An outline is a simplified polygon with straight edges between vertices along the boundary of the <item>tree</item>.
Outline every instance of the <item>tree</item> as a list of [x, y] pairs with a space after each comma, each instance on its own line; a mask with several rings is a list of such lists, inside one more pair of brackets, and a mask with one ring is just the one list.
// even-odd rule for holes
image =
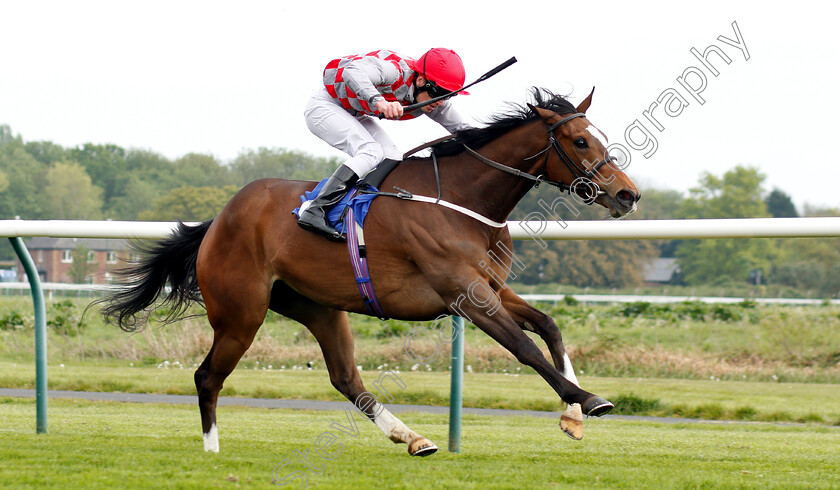
[[244, 186], [248, 183], [261, 178], [278, 178], [298, 180], [320, 180], [329, 176], [340, 163], [336, 157], [330, 159], [315, 157], [302, 153], [275, 148], [270, 149], [262, 147], [257, 150], [248, 150], [239, 154], [235, 160], [230, 165], [232, 172], [237, 177], [237, 183]]
[[136, 175], [131, 175], [124, 193], [114, 198], [108, 210], [108, 217], [120, 220], [136, 220], [139, 214], [152, 209], [155, 199], [162, 194], [155, 186], [157, 182], [153, 183], [145, 180]]
[[[738, 281], [747, 280], [751, 270], [760, 269], [768, 272], [771, 261], [778, 253], [774, 242], [762, 239], [726, 239], [683, 240], [675, 251], [686, 284], [717, 283], [733, 280]], [[701, 178], [699, 186], [690, 190], [690, 197], [682, 202], [677, 216], [687, 219], [718, 218], [769, 217], [766, 206], [761, 198], [764, 176], [755, 168], [738, 166], [719, 177], [706, 173]]]
[[125, 158], [125, 149], [113, 144], [101, 145], [88, 143], [79, 148], [72, 149], [68, 153], [67, 158], [80, 164], [91, 178], [93, 184], [104, 191], [103, 197], [105, 207], [110, 207], [111, 202], [115, 197], [124, 193], [129, 178]]
[[805, 204], [803, 214], [803, 216], [814, 217], [818, 217], [822, 216], [829, 217], [840, 217], [840, 208], [836, 208], [824, 207], [807, 204]]
[[45, 188], [44, 198], [48, 215], [52, 219], [97, 219], [101, 217], [103, 202], [102, 198], [103, 190], [93, 185], [91, 179], [82, 166], [75, 162], [56, 162], [46, 173], [47, 184]]
[[[578, 240], [562, 241], [548, 241], [544, 250], [536, 241], [514, 241], [514, 251], [527, 268], [523, 270], [512, 269], [519, 276], [513, 280], [533, 284], [544, 282], [556, 282], [583, 287], [633, 287], [641, 284], [644, 265], [659, 253], [652, 241], [582, 241]], [[599, 220], [609, 215], [600, 205], [588, 206], [566, 195], [558, 193], [554, 187], [542, 186], [528, 193], [512, 212], [510, 219], [519, 220], [536, 216], [529, 213], [539, 212], [536, 219], [563, 220], [568, 227], [573, 227], [578, 219]], [[546, 211], [547, 206], [552, 212]]]
[[215, 218], [231, 198], [239, 189], [235, 186], [229, 185], [222, 187], [181, 187], [174, 189], [164, 196], [156, 200], [151, 210], [142, 212], [139, 216], [140, 220], [163, 221], [203, 221]]
[[197, 187], [213, 187], [233, 184], [235, 180], [231, 175], [228, 167], [224, 166], [213, 157], [209, 155], [190, 153], [175, 161], [173, 166], [174, 170], [174, 177], [178, 183], [178, 186]]
[[[644, 189], [642, 193], [644, 198], [638, 203], [638, 210], [631, 218], [636, 219], [657, 220], [672, 219], [677, 218], [677, 214], [681, 204], [685, 198], [680, 191], [673, 190]], [[660, 250], [660, 257], [674, 257], [675, 251], [681, 242], [681, 240], [652, 240], [651, 242]]]
[[42, 163], [48, 166], [56, 162], [68, 159], [68, 151], [61, 146], [48, 141], [39, 141], [35, 142], [26, 142], [24, 145], [25, 150], [37, 160]]
[[774, 217], [797, 217], [799, 216], [795, 207], [789, 195], [778, 189], [775, 189], [766, 197], [765, 202], [768, 212]]
[[[526, 242], [519, 246], [515, 245], [517, 256], [526, 265], [524, 270], [513, 268], [518, 277], [514, 280], [530, 284], [536, 284], [544, 282], [554, 282], [581, 287], [612, 288], [622, 288], [640, 286], [643, 282], [643, 271], [645, 263], [658, 255], [656, 247], [650, 241], [642, 240], [570, 240], [548, 242], [545, 250], [534, 242]], [[570, 227], [574, 226], [574, 222], [569, 222]]]
[[73, 283], [80, 284], [88, 282], [88, 278], [95, 272], [97, 266], [95, 260], [89, 260], [91, 255], [91, 250], [82, 244], [80, 242], [73, 250], [71, 254], [72, 258], [72, 262], [68, 270], [68, 274]]
[[[42, 205], [41, 201], [43, 182], [43, 165], [26, 153], [21, 138], [12, 136], [10, 128], [6, 125], [0, 125], [0, 215], [5, 219], [12, 219], [18, 216], [25, 219], [36, 219], [42, 216], [41, 209]], [[0, 245], [0, 259], [10, 260], [16, 256], [8, 240], [1, 240]]]
[[637, 219], [656, 220], [673, 219], [677, 218], [677, 214], [681, 204], [685, 198], [681, 192], [674, 190], [667, 189], [663, 190], [659, 189], [644, 189], [642, 192], [643, 196], [638, 205], [638, 211], [632, 216]]
[[733, 218], [770, 217], [762, 197], [763, 191], [761, 185], [765, 178], [756, 168], [740, 166], [728, 171], [721, 178], [706, 172], [701, 176], [699, 186], [694, 188], [690, 189], [689, 198], [684, 200], [677, 214], [681, 218]]
[[9, 219], [19, 216], [24, 219], [38, 219], [43, 218], [43, 197], [45, 184], [45, 174], [46, 166], [38, 161], [25, 151], [23, 144], [20, 140], [15, 139], [5, 142], [0, 148], [0, 170], [5, 174], [8, 181], [7, 189], [0, 194], [0, 215]]
[[6, 124], [2, 124], [0, 127], [0, 148], [6, 144], [10, 143], [14, 141], [21, 142], [21, 137], [15, 137], [12, 132], [10, 127]]
[[[792, 238], [780, 240], [782, 253], [779, 259], [775, 261], [770, 278], [772, 283], [799, 289], [803, 291], [812, 291], [824, 297], [839, 297], [840, 291], [840, 238]], [[808, 216], [840, 216], [840, 210], [828, 208], [817, 208], [806, 204], [804, 214]]]
[[798, 289], [800, 291], [814, 292], [823, 297], [840, 297], [840, 263], [828, 264], [818, 261], [806, 261], [785, 262], [774, 267], [770, 279], [772, 283]]

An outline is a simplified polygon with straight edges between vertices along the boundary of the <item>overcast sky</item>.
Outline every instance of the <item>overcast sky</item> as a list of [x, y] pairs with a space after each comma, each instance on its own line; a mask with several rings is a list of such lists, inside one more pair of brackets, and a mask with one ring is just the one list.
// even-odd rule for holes
[[[796, 204], [840, 207], [836, 181], [840, 174], [836, 146], [840, 108], [840, 45], [836, 32], [836, 16], [830, 2], [784, 2], [787, 8], [769, 7], [783, 2], [564, 2], [556, 0], [499, 4], [484, 2], [434, 2], [430, 3], [239, 1], [0, 1], [0, 120], [27, 141], [48, 140], [67, 147], [90, 142], [149, 149], [174, 159], [190, 152], [210, 153], [227, 163], [245, 148], [280, 147], [320, 156], [342, 155], [309, 133], [301, 115], [307, 97], [319, 86], [324, 65], [335, 57], [385, 48], [416, 58], [431, 47], [449, 47], [463, 56], [469, 82], [513, 55], [520, 62], [453, 100], [460, 111], [478, 121], [503, 108], [506, 101], [523, 103], [532, 84], [565, 94], [576, 104], [597, 86], [588, 118], [614, 142], [627, 146], [632, 158], [627, 172], [641, 186], [685, 190], [696, 185], [702, 171], [719, 175], [738, 164], [757, 166], [766, 176], [767, 190], [778, 187], [792, 196]], [[446, 132], [427, 118], [403, 122], [384, 122], [403, 151]], [[633, 149], [624, 132], [636, 122], [656, 138], [656, 152]], [[714, 44], [732, 61], [728, 64], [715, 54], [708, 55], [717, 77], [689, 51], [694, 47], [701, 53]], [[677, 79], [696, 87], [702, 82], [698, 71], [707, 80], [698, 102]], [[672, 117], [652, 105], [665, 94], [671, 102]], [[737, 42], [736, 21], [745, 49], [722, 42], [720, 36]], [[637, 144], [645, 138], [640, 127], [629, 132]], [[647, 110], [661, 129], [644, 116]]]

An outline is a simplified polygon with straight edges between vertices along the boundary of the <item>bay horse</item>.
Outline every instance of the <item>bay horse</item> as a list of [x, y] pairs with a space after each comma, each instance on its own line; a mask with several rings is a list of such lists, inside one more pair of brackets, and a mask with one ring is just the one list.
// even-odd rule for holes
[[[592, 93], [575, 108], [567, 99], [543, 89], [532, 88], [533, 104], [512, 104], [507, 112], [494, 116], [485, 127], [467, 130], [431, 148], [435, 159], [411, 157], [396, 167], [385, 179], [380, 189], [407, 189], [420, 195], [435, 196], [471, 211], [473, 215], [430, 203], [417, 203], [391, 197], [376, 197], [364, 223], [370, 277], [384, 315], [400, 320], [424, 321], [455, 313], [466, 318], [543, 377], [569, 407], [561, 417], [561, 428], [575, 439], [582, 437], [582, 414], [599, 416], [614, 408], [610, 402], [580, 388], [555, 321], [520, 298], [504, 282], [510, 273], [512, 242], [507, 227], [486, 224], [504, 223], [516, 204], [536, 183], [552, 184], [607, 208], [614, 218], [635, 211], [640, 195], [632, 181], [606, 155], [603, 136], [585, 117]], [[170, 306], [170, 318], [183, 314], [190, 303], [202, 301], [215, 335], [211, 349], [194, 374], [206, 451], [219, 451], [216, 417], [217, 398], [225, 380], [251, 344], [269, 309], [305, 325], [320, 345], [333, 386], [360, 409], [395, 443], [407, 443], [410, 455], [431, 455], [438, 447], [410, 429], [377, 401], [361, 407], [358, 402], [367, 393], [356, 366], [348, 312], [369, 314], [356, 286], [347, 246], [299, 228], [290, 210], [300, 205], [299, 196], [315, 187], [316, 182], [261, 178], [243, 187], [214, 219], [191, 227], [182, 223], [170, 237], [147, 247], [141, 260], [121, 273], [120, 288], [103, 299], [105, 318], [130, 331], [142, 325], [157, 305]], [[464, 292], [492, 295], [501, 307], [490, 316], [478, 301], [465, 301]], [[552, 365], [523, 330], [537, 333], [546, 343], [553, 361]], [[584, 180], [597, 189], [597, 193], [570, 184]], [[481, 260], [492, 252], [500, 261]]]

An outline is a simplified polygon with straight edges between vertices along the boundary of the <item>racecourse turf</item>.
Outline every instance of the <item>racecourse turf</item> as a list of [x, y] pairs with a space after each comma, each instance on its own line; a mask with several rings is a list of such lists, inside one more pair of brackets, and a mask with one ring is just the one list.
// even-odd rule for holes
[[[442, 449], [428, 458], [410, 458], [404, 445], [394, 445], [356, 412], [323, 412], [233, 407], [219, 407], [220, 454], [203, 453], [197, 407], [50, 399], [48, 434], [35, 434], [35, 400], [0, 397], [0, 488], [196, 488], [273, 487], [272, 478], [288, 481], [288, 488], [299, 488], [305, 482], [309, 488], [840, 488], [840, 428], [821, 425], [779, 425], [764, 423], [672, 423], [587, 419], [584, 440], [575, 442], [563, 435], [553, 420], [543, 418], [464, 416], [460, 454], [447, 452], [448, 417], [413, 412], [399, 415], [410, 427], [436, 442]], [[317, 443], [325, 457], [318, 456]]]

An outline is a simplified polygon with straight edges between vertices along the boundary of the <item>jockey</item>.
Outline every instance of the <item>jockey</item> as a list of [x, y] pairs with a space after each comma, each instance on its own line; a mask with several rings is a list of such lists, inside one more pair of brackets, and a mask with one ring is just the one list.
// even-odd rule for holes
[[440, 124], [451, 133], [472, 127], [455, 110], [448, 99], [435, 102], [410, 112], [404, 112], [403, 106], [428, 100], [460, 89], [464, 86], [465, 72], [461, 58], [452, 50], [436, 48], [425, 53], [417, 61], [386, 50], [375, 51], [364, 55], [348, 56], [331, 61], [324, 70], [324, 86], [313, 94], [307, 104], [304, 114], [308, 128], [318, 137], [351, 157], [336, 170], [310, 205], [302, 210], [297, 224], [308, 230], [318, 231], [334, 239], [341, 239], [341, 234], [332, 228], [326, 218], [328, 208], [340, 202], [358, 180], [385, 159], [401, 160], [401, 154], [377, 121], [378, 116], [395, 120], [411, 119], [424, 114]]

